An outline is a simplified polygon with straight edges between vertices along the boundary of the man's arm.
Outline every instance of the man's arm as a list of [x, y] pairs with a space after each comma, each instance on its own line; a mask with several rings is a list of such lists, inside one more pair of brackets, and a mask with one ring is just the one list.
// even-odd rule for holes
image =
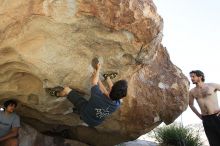
[[99, 87], [103, 94], [106, 94], [104, 95], [109, 96], [109, 93], [101, 81], [99, 79], [98, 83]]
[[113, 84], [111, 79], [109, 78], [111, 77], [107, 77], [107, 81], [109, 88], [110, 92], [112, 89]]
[[202, 119], [202, 117], [200, 113], [198, 111], [194, 106], [194, 98], [191, 92], [189, 94], [189, 106], [194, 113], [201, 119]]
[[16, 128], [12, 128], [10, 132], [4, 136], [2, 137], [0, 137], [0, 142], [3, 141], [8, 140], [6, 139], [12, 138], [18, 136], [18, 134], [19, 128], [15, 127]]
[[99, 74], [101, 66], [100, 62], [99, 64], [98, 62], [96, 69], [97, 70], [94, 70], [92, 78], [92, 82], [91, 80], [92, 84], [93, 85], [97, 85], [99, 80]]
[[213, 87], [214, 85], [215, 91], [220, 91], [220, 84], [212, 83]]
[[101, 64], [99, 62], [96, 66], [96, 68], [93, 73], [92, 80], [92, 86], [97, 85], [98, 83], [99, 87], [99, 90], [100, 88], [101, 92], [107, 96], [109, 96], [109, 93], [105, 87], [102, 83], [99, 78], [99, 73], [101, 68]]

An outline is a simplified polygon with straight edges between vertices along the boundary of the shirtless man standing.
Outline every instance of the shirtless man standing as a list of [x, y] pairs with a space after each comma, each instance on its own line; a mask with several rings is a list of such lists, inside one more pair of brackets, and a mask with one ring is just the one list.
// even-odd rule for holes
[[[190, 76], [192, 83], [196, 85], [197, 86], [192, 89], [191, 89], [189, 94], [190, 98], [189, 101], [189, 105], [193, 112], [202, 120], [206, 135], [210, 144], [210, 146], [220, 146], [220, 109], [218, 103], [217, 95], [217, 91], [220, 91], [220, 84], [210, 83], [204, 83], [205, 79], [204, 74], [202, 71], [198, 70], [194, 70], [190, 72]], [[195, 98], [201, 110], [200, 114], [197, 109], [194, 106], [194, 100]]]

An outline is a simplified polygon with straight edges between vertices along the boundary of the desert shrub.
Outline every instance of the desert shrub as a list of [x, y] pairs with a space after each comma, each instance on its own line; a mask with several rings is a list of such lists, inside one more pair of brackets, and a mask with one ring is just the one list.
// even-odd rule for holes
[[194, 131], [189, 128], [187, 128], [177, 124], [175, 124], [168, 126], [164, 126], [156, 129], [154, 130], [155, 138], [160, 144], [162, 146], [201, 146], [202, 144], [201, 140], [199, 136], [199, 133]]

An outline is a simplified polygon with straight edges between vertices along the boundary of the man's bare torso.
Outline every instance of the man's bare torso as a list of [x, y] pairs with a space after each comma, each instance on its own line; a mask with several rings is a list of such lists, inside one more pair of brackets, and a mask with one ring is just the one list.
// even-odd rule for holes
[[193, 88], [190, 92], [191, 96], [196, 99], [201, 110], [202, 115], [209, 115], [214, 114], [218, 112], [219, 112], [219, 107], [218, 102], [216, 89], [214, 85], [210, 83], [210, 84], [207, 83], [203, 85], [205, 86], [199, 87], [197, 87]]

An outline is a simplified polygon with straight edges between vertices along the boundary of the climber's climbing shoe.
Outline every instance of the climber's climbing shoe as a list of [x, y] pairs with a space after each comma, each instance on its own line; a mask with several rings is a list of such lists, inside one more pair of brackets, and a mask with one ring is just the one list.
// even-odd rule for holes
[[114, 72], [110, 72], [112, 73], [107, 73], [103, 74], [104, 79], [105, 79], [106, 81], [107, 77], [111, 77], [109, 78], [112, 79], [116, 77], [118, 73]]
[[61, 97], [59, 96], [59, 92], [61, 92], [64, 88], [60, 86], [57, 86], [53, 88], [46, 88], [46, 91], [52, 96]]

